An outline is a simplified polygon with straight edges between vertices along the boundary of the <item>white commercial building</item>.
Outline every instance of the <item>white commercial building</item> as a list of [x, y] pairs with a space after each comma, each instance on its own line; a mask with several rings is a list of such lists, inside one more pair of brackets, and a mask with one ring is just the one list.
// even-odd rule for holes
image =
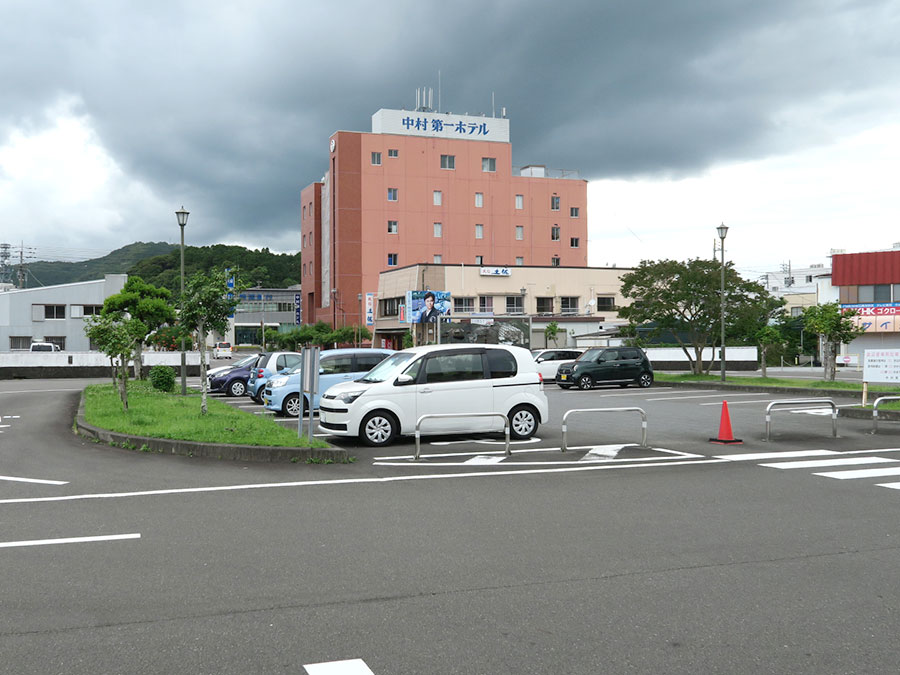
[[88, 351], [90, 347], [89, 340], [84, 332], [84, 318], [99, 313], [106, 298], [122, 291], [127, 279], [127, 274], [106, 274], [104, 279], [25, 289], [12, 289], [0, 291], [0, 352], [19, 351], [28, 351], [32, 342], [52, 342], [67, 351]]

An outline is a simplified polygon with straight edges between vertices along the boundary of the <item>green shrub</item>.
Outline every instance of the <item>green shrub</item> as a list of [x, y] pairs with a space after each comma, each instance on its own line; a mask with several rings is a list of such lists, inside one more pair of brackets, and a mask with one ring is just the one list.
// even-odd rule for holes
[[168, 366], [158, 365], [152, 367], [149, 372], [149, 378], [154, 389], [165, 392], [173, 392], [175, 387], [176, 376], [174, 368]]

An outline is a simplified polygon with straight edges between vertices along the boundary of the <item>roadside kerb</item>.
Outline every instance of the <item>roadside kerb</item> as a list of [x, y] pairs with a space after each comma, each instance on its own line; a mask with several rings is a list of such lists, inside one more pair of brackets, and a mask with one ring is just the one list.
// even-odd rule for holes
[[82, 392], [75, 421], [76, 433], [82, 436], [98, 440], [109, 444], [132, 449], [143, 449], [156, 453], [227, 460], [266, 462], [304, 462], [308, 460], [330, 460], [335, 463], [349, 463], [349, 454], [347, 450], [336, 448], [281, 447], [275, 446], [255, 446], [228, 444], [215, 444], [192, 441], [146, 437], [115, 432], [88, 424], [84, 417], [85, 394]]

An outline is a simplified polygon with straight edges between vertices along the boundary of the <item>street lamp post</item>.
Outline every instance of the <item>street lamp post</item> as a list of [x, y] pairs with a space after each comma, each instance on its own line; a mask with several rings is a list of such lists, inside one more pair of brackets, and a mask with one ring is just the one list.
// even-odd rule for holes
[[[189, 212], [182, 206], [180, 210], [176, 211], [175, 213], [180, 230], [181, 239], [180, 254], [180, 282], [181, 290], [179, 303], [181, 312], [183, 315], [185, 273], [184, 272], [184, 230], [188, 220]], [[183, 333], [184, 326], [182, 323], [181, 352], [181, 394], [186, 396], [186, 366], [185, 339]]]
[[720, 378], [723, 383], [726, 379], [726, 358], [725, 335], [725, 257], [724, 242], [729, 228], [722, 223], [716, 230], [721, 241], [721, 274], [720, 297], [720, 312], [721, 344], [720, 356], [721, 376]]

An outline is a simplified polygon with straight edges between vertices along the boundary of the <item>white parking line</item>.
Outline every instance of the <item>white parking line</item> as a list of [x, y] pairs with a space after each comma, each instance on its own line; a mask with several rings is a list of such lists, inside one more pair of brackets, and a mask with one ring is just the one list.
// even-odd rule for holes
[[845, 479], [852, 479], [878, 477], [885, 476], [900, 475], [900, 468], [894, 466], [893, 468], [873, 469], [852, 470], [831, 472], [815, 473], [812, 475], [827, 477], [844, 480]]
[[[49, 497], [17, 498], [0, 500], [0, 504], [12, 504], [75, 501], [183, 494], [222, 492], [258, 489], [327, 486], [386, 483], [425, 480], [439, 480], [469, 478], [489, 478], [523, 476], [544, 474], [583, 472], [653, 467], [661, 466], [654, 462], [643, 464], [624, 464], [614, 465], [610, 462], [602, 465], [583, 465], [553, 468], [436, 474], [418, 474], [410, 476], [397, 476], [366, 478], [300, 481], [277, 483], [271, 483], [164, 489], [117, 493], [99, 493], [68, 495]], [[691, 460], [670, 462], [665, 466], [673, 466], [723, 463], [728, 460], [716, 459]]]
[[718, 392], [720, 393], [701, 395], [678, 396], [646, 399], [649, 401], [655, 401], [678, 400], [716, 397], [729, 398], [736, 396], [750, 396], [759, 395], [755, 392], [747, 393]]
[[4, 480], [14, 482], [34, 483], [38, 484], [57, 485], [65, 485], [69, 483], [66, 481], [58, 481], [42, 479], [37, 479], [9, 476], [0, 475], [0, 480]]
[[28, 540], [9, 542], [0, 542], [0, 548], [24, 547], [33, 546], [51, 545], [75, 543], [88, 543], [110, 541], [133, 539], [140, 539], [140, 533], [134, 533], [130, 534], [78, 537], [36, 540]]
[[805, 457], [841, 454], [835, 451], [821, 449], [819, 450], [793, 451], [777, 452], [755, 453], [747, 453], [727, 455], [717, 455], [715, 457], [732, 461], [752, 461], [796, 457]]
[[303, 665], [309, 675], [374, 675], [373, 672], [362, 659], [355, 659], [351, 660], [347, 660]]
[[897, 462], [897, 459], [878, 457], [853, 457], [849, 458], [843, 458], [820, 460], [808, 460], [785, 462], [779, 462], [762, 464], [759, 466], [782, 469], [805, 468], [816, 468], [834, 466], [852, 465]]

